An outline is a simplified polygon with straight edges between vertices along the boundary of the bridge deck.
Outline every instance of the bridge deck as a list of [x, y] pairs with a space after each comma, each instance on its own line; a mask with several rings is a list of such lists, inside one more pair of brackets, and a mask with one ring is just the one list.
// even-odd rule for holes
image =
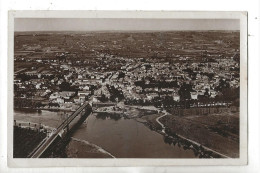
[[56, 131], [48, 138], [37, 147], [32, 153], [29, 157], [34, 158], [39, 158], [47, 149], [54, 141], [59, 135], [59, 134], [67, 125], [71, 123], [78, 114], [85, 109], [88, 104], [87, 102], [81, 106], [74, 112], [64, 121], [58, 126]]

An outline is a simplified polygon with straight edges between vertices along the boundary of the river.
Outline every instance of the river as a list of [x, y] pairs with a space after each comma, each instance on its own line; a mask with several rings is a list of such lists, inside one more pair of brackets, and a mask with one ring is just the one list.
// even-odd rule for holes
[[41, 124], [54, 128], [58, 127], [65, 119], [70, 113], [70, 112], [57, 111], [53, 111], [43, 110], [41, 112], [28, 110], [29, 109], [15, 109], [14, 112], [14, 119], [18, 121], [25, 122], [29, 122]]
[[[74, 140], [71, 141], [67, 148], [68, 153], [73, 150], [75, 151], [74, 147], [80, 145], [72, 145], [73, 141], [81, 142], [81, 146], [77, 150], [77, 154], [72, 157], [90, 157], [89, 153], [85, 152], [88, 148], [89, 144], [99, 148], [99, 150], [113, 157], [120, 158], [192, 158], [196, 157], [192, 150], [185, 150], [177, 145], [173, 146], [165, 143], [162, 135], [156, 132], [151, 130], [143, 124], [133, 119], [129, 119], [121, 118], [117, 119], [105, 118], [98, 118], [95, 114], [91, 114], [81, 126], [75, 132], [72, 137]], [[64, 117], [63, 112], [59, 112], [43, 111], [39, 113], [37, 112], [31, 112], [18, 110], [14, 110], [14, 117], [16, 120], [30, 122], [41, 123], [48, 126], [52, 127], [56, 127], [63, 121]]]

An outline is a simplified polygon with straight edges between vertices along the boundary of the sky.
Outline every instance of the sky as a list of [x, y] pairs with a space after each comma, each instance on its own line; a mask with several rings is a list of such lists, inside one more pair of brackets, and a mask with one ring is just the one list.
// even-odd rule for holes
[[160, 30], [164, 31], [185, 30], [240, 30], [240, 24], [238, 19], [121, 19], [110, 19], [94, 18], [96, 19], [86, 18], [16, 18], [14, 23], [14, 30], [17, 31], [143, 31], [141, 30], [150, 31], [156, 31]]

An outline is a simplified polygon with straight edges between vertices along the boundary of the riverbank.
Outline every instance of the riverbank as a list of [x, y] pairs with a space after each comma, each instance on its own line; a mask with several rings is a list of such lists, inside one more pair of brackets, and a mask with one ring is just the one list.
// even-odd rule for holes
[[[193, 151], [195, 156], [197, 156], [200, 158], [227, 158], [229, 157], [225, 155], [209, 148], [195, 141], [185, 137], [177, 133], [173, 132], [170, 131], [169, 128], [165, 128], [165, 127], [161, 122], [159, 127], [158, 125], [148, 122], [145, 123], [145, 125], [152, 130], [155, 131], [160, 134], [164, 137], [164, 142], [170, 145], [178, 145], [178, 147], [182, 147], [185, 151], [186, 150], [188, 149]], [[159, 117], [157, 118], [160, 118], [166, 116], [164, 115]], [[158, 121], [157, 124], [159, 124]]]
[[19, 112], [19, 110], [24, 111], [35, 112], [39, 111], [38, 112], [44, 111], [43, 110], [47, 111], [58, 112], [66, 111], [67, 112], [71, 112], [75, 111], [75, 110], [60, 108], [38, 108], [24, 107], [14, 107], [14, 110], [18, 110]]
[[[220, 155], [223, 154], [231, 157], [230, 155], [218, 150], [204, 142], [202, 139], [207, 139], [218, 145], [220, 144], [213, 140], [219, 139], [218, 135], [225, 135], [227, 131], [219, 130], [219, 128], [230, 128], [231, 133], [227, 133], [229, 138], [220, 138], [224, 149], [226, 141], [239, 140], [239, 136], [232, 134], [238, 132], [235, 127], [225, 124], [225, 122], [229, 122], [231, 124], [235, 123], [233, 119], [226, 119], [221, 116], [225, 115], [201, 116], [187, 116], [183, 117], [175, 116], [165, 111], [159, 110], [155, 108], [145, 107], [136, 107], [128, 106], [125, 114], [119, 117], [109, 116], [107, 114], [98, 116], [99, 115], [92, 116], [93, 122], [96, 125], [91, 124], [91, 128], [86, 132], [95, 134], [92, 128], [97, 126], [96, 122], [100, 122], [100, 127], [96, 129], [96, 133], [100, 135], [104, 133], [109, 134], [107, 130], [111, 130], [111, 135], [113, 135], [118, 132], [119, 127], [123, 128], [128, 122], [132, 125], [127, 128], [121, 130], [125, 130], [122, 134], [130, 133], [129, 127], [136, 126], [129, 121], [135, 121], [146, 126], [147, 130], [142, 129], [148, 133], [148, 128], [162, 136], [161, 141], [174, 150], [173, 144], [182, 150], [186, 150], [194, 153], [195, 157], [208, 158], [215, 158], [224, 157]], [[128, 147], [129, 141], [127, 137], [121, 136], [118, 140], [116, 136], [111, 136], [106, 141], [106, 144], [112, 146], [107, 148], [101, 141], [103, 141], [104, 135], [98, 141], [95, 135], [91, 138], [94, 141], [89, 142], [88, 138], [81, 139], [77, 134], [75, 138], [80, 140], [74, 140], [68, 137], [63, 144], [59, 144], [58, 150], [46, 157], [63, 158], [70, 157], [75, 158], [112, 158], [115, 152], [113, 145], [116, 144], [108, 140], [112, 137], [116, 138], [116, 141], [126, 138], [127, 143], [125, 147]], [[20, 117], [20, 119], [32, 119], [37, 122], [39, 118], [48, 125], [56, 122], [54, 127], [57, 127], [62, 119], [57, 118], [57, 113], [54, 113], [54, 117], [50, 116], [53, 112], [44, 111], [41, 113], [25, 114]], [[134, 136], [139, 135], [139, 131], [142, 127], [132, 129]], [[172, 157], [182, 158], [181, 157], [191, 158], [193, 154], [186, 156], [177, 154]], [[83, 129], [90, 125], [85, 121], [81, 126]], [[105, 148], [112, 153], [111, 155], [103, 149], [100, 146]], [[78, 129], [80, 131], [79, 134], [86, 135], [82, 130]], [[150, 145], [150, 143], [145, 141], [145, 146]], [[211, 149], [220, 153], [219, 154], [211, 151]], [[106, 129], [104, 132], [100, 133], [104, 128]], [[120, 153], [120, 155], [124, 155], [126, 153]], [[117, 122], [117, 121], [121, 123], [122, 127]], [[239, 116], [235, 115], [233, 116], [239, 118]], [[144, 139], [142, 136], [139, 140]], [[201, 133], [200, 137], [197, 133]], [[107, 124], [114, 124], [112, 126]], [[25, 124], [29, 125], [26, 121]], [[201, 135], [208, 135], [210, 136], [204, 136]], [[144, 153], [146, 154], [150, 156], [150, 154]], [[228, 117], [233, 117], [232, 115]]]
[[[222, 119], [221, 114], [215, 116], [210, 113], [211, 120], [208, 120], [204, 113], [203, 116], [188, 116], [182, 117], [178, 116], [174, 116], [164, 110], [164, 111], [159, 110], [155, 108], [146, 107], [134, 106], [136, 107], [129, 106], [130, 110], [135, 109], [135, 113], [141, 110], [142, 114], [135, 114], [138, 115], [130, 118], [132, 118], [164, 136], [164, 139], [166, 143], [175, 145], [176, 144], [183, 147], [185, 149], [189, 149], [193, 150], [195, 155], [201, 158], [220, 158], [237, 157], [239, 153], [238, 146], [239, 137], [238, 135], [230, 134], [227, 138], [223, 138], [219, 141], [220, 137], [217, 135], [226, 135], [225, 130], [224, 132], [222, 127], [218, 124], [212, 124], [208, 122], [214, 122], [214, 119], [219, 121]], [[233, 121], [230, 121], [230, 124], [223, 129], [229, 127], [234, 131], [239, 132], [238, 125], [235, 128], [231, 125]], [[146, 110], [155, 110], [159, 113], [151, 114], [146, 114], [142, 111]], [[226, 149], [224, 143], [230, 143], [230, 146], [233, 150]], [[172, 119], [168, 117], [175, 117], [179, 120], [176, 125], [176, 121], [171, 121]], [[240, 116], [234, 115], [233, 117], [237, 118]], [[187, 123], [186, 119], [190, 119], [189, 123]], [[235, 142], [229, 142], [232, 138]], [[204, 126], [208, 127], [203, 129], [203, 125]], [[191, 127], [190, 131], [186, 130]], [[197, 122], [196, 126], [193, 125]], [[234, 112], [230, 112], [231, 114]], [[208, 134], [205, 136], [203, 135]]]
[[101, 147], [91, 143], [87, 141], [82, 140], [75, 138], [72, 137], [71, 140], [66, 149], [66, 151], [68, 158], [115, 158], [112, 154], [106, 151], [102, 148]]
[[41, 131], [50, 132], [54, 130], [56, 128], [48, 126], [44, 124], [37, 123], [25, 121], [18, 120], [14, 120], [14, 126], [17, 126], [21, 128], [25, 128], [37, 131], [37, 130]]
[[160, 120], [165, 126], [167, 130], [167, 134], [171, 135], [178, 134], [198, 143], [217, 152], [232, 158], [239, 158], [239, 116], [235, 115], [239, 113], [229, 113], [229, 115], [225, 114], [213, 114], [205, 116], [191, 116], [181, 117], [172, 115], [166, 116], [160, 119]]
[[[185, 148], [189, 148], [193, 150], [195, 154], [201, 153], [199, 157], [209, 157], [211, 153], [215, 153], [214, 157], [220, 157], [227, 158], [225, 157], [238, 158], [239, 156], [239, 112], [225, 111], [227, 112], [217, 113], [219, 114], [213, 113], [205, 115], [196, 115], [176, 116], [169, 113], [163, 115], [162, 113], [152, 115], [142, 116], [138, 118], [144, 121], [136, 120], [147, 125], [151, 129], [156, 131], [161, 134], [165, 136], [167, 142], [174, 143], [173, 140], [178, 143], [182, 143]], [[205, 155], [205, 151], [209, 151], [208, 154]]]

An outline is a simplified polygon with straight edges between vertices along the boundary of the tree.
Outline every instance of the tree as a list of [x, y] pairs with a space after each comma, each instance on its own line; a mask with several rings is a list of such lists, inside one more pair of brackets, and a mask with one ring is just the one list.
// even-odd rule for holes
[[185, 108], [189, 107], [189, 101], [191, 98], [190, 92], [194, 91], [192, 89], [192, 85], [188, 84], [186, 84], [184, 83], [180, 88], [180, 90], [178, 92], [180, 96], [180, 100], [183, 101], [184, 105], [184, 109]]
[[125, 77], [125, 73], [121, 72], [120, 72], [118, 76], [118, 79], [123, 78]]
[[191, 99], [191, 97], [190, 92], [194, 91], [192, 90], [192, 86], [189, 84], [183, 84], [180, 88], [180, 90], [178, 92], [180, 96], [180, 100], [187, 100]]
[[209, 98], [210, 97], [209, 90], [207, 87], [205, 90], [204, 96], [207, 98]]
[[101, 102], [105, 102], [109, 100], [108, 99], [103, 93], [99, 99]]
[[216, 88], [217, 91], [221, 91], [222, 93], [223, 89], [225, 89], [230, 88], [230, 86], [228, 82], [226, 80], [220, 79], [220, 80], [219, 84]]
[[63, 91], [71, 91], [74, 89], [72, 88], [71, 88], [70, 84], [67, 82], [62, 82], [59, 86], [60, 90]]
[[14, 91], [17, 91], [19, 87], [18, 86], [17, 84], [14, 84]]
[[234, 89], [230, 88], [226, 88], [222, 89], [222, 98], [227, 101], [233, 101], [237, 99], [239, 99], [240, 94], [240, 90], [239, 87]]
[[35, 105], [36, 108], [38, 108], [44, 105], [40, 102], [36, 102]]

